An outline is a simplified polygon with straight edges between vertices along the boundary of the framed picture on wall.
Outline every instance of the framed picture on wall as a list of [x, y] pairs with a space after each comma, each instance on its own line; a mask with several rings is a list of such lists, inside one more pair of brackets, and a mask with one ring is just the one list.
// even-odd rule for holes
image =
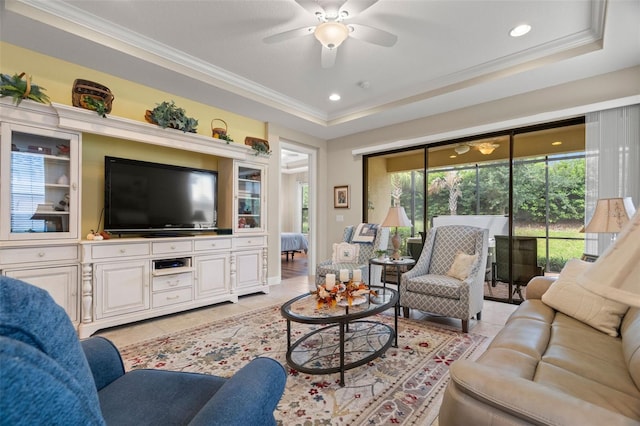
[[349, 208], [349, 185], [344, 185], [342, 186], [334, 186], [334, 208]]

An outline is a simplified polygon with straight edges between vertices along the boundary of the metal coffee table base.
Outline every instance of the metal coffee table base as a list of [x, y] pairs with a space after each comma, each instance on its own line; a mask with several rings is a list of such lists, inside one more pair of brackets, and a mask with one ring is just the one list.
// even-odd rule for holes
[[[376, 321], [360, 320], [362, 321], [342, 322], [326, 326], [313, 331], [305, 335], [294, 343], [287, 352], [287, 360], [289, 365], [301, 372], [311, 374], [327, 374], [340, 372], [340, 385], [344, 387], [344, 371], [363, 365], [380, 356], [393, 344], [397, 345], [396, 331], [390, 326]], [[287, 330], [288, 338], [291, 334], [290, 321], [287, 321]]]

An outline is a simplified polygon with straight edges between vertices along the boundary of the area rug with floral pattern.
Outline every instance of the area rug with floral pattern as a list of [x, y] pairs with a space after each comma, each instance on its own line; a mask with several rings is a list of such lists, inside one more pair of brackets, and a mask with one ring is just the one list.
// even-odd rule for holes
[[[453, 361], [463, 358], [474, 359], [483, 352], [488, 342], [487, 337], [471, 333], [464, 334], [457, 330], [425, 321], [398, 318], [398, 348], [390, 347], [385, 354], [365, 365], [346, 371], [344, 388], [339, 385], [339, 374], [313, 375], [301, 373], [288, 366], [286, 362], [287, 341], [286, 332], [286, 320], [280, 315], [280, 306], [272, 306], [125, 347], [120, 349], [127, 370], [149, 368], [196, 372], [228, 377], [252, 359], [261, 356], [271, 357], [282, 363], [288, 372], [286, 389], [275, 413], [279, 425], [368, 425], [397, 424], [430, 425], [437, 416], [443, 391], [449, 379], [448, 367]], [[296, 338], [319, 326], [296, 324], [291, 325]], [[372, 317], [377, 321], [393, 325], [393, 316], [386, 313]]]

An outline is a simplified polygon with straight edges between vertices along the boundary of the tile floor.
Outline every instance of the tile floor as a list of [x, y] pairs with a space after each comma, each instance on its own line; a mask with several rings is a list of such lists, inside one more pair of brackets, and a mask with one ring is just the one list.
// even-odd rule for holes
[[[285, 302], [295, 296], [308, 291], [313, 282], [313, 277], [302, 276], [283, 280], [281, 284], [272, 286], [269, 294], [259, 293], [240, 297], [239, 303], [224, 303], [126, 325], [100, 330], [95, 334], [103, 336], [113, 341], [116, 346], [121, 348], [131, 344], [202, 325], [212, 321], [268, 306]], [[471, 320], [469, 331], [489, 337], [494, 337], [504, 324], [509, 315], [515, 310], [516, 306], [492, 301], [485, 301], [481, 321]], [[460, 321], [447, 318], [433, 316], [412, 310], [410, 314], [412, 318], [438, 322], [460, 327]]]

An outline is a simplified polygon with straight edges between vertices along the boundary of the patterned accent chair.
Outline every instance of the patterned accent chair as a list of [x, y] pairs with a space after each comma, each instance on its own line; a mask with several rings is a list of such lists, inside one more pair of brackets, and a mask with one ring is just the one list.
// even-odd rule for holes
[[[414, 268], [402, 275], [400, 287], [400, 304], [404, 309], [404, 316], [408, 317], [410, 308], [460, 319], [462, 323], [462, 332], [468, 332], [469, 319], [475, 316], [480, 321], [483, 302], [483, 290], [488, 248], [488, 230], [471, 226], [451, 225], [432, 228], [427, 235], [421, 255]], [[459, 252], [471, 255], [480, 253], [471, 266], [467, 278], [463, 280], [446, 275]]]
[[[325, 260], [317, 264], [315, 280], [317, 286], [324, 283], [326, 275], [332, 273], [338, 277], [340, 269], [347, 269], [351, 271], [359, 268], [362, 272], [362, 278], [364, 282], [370, 285], [379, 285], [382, 271], [380, 266], [372, 266], [372, 278], [369, 277], [369, 259], [375, 257], [375, 250], [387, 250], [389, 241], [389, 228], [385, 228], [378, 226], [373, 243], [353, 243], [354, 244], [359, 244], [359, 253], [357, 262], [351, 263], [334, 263], [332, 259]], [[346, 226], [343, 232], [342, 242], [352, 243], [352, 241], [356, 226]]]

